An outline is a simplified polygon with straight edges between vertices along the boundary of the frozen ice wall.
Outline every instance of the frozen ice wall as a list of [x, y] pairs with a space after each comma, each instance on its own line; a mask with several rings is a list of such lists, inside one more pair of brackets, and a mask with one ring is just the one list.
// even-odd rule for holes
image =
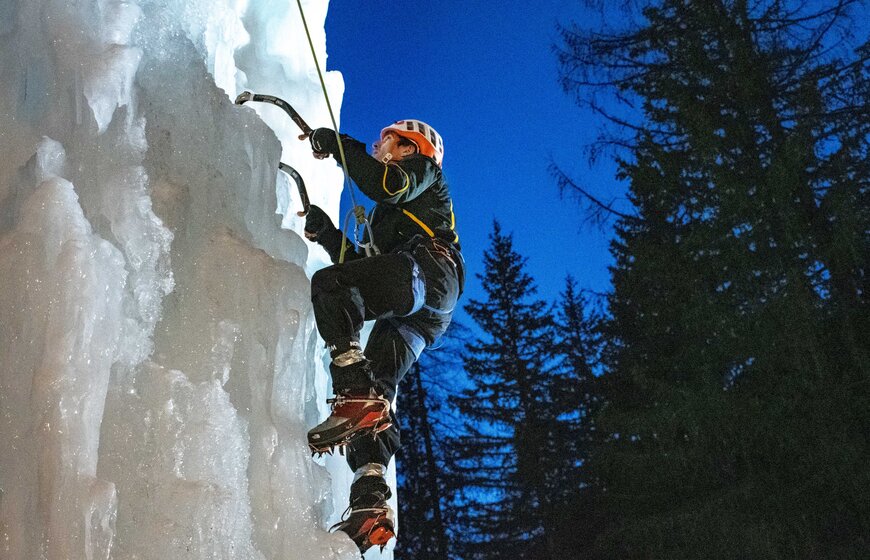
[[[295, 1], [285, 0], [0, 0], [0, 560], [353, 559], [359, 554], [346, 536], [325, 531], [344, 509], [349, 472], [339, 459], [317, 463], [307, 453], [304, 433], [323, 416], [326, 383], [322, 355], [310, 308], [307, 272], [324, 259], [302, 240], [298, 195], [276, 171], [279, 158], [295, 166], [307, 180], [313, 201], [337, 213], [341, 180], [338, 168], [314, 160], [289, 119], [275, 107], [235, 107], [231, 100], [244, 88], [288, 98], [313, 126], [329, 125], [326, 109]], [[325, 0], [303, 2], [321, 62], [325, 60]], [[344, 88], [339, 74], [326, 75], [333, 103], [339, 102]]]

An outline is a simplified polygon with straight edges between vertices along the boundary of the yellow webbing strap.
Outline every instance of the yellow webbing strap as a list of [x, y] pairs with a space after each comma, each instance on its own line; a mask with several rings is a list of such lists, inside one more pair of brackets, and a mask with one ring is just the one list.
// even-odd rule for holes
[[434, 231], [430, 228], [416, 216], [414, 214], [403, 208], [403, 213], [416, 223], [431, 237], [435, 237]]
[[[401, 211], [425, 231], [429, 237], [434, 238], [435, 236], [434, 231], [415, 215], [403, 207]], [[455, 215], [452, 209], [452, 201], [451, 204], [451, 231], [453, 231], [455, 237], [453, 243], [458, 242], [459, 238], [455, 231]]]

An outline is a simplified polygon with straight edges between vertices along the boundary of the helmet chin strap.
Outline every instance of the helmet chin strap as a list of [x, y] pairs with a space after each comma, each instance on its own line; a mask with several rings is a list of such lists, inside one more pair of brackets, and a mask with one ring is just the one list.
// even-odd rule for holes
[[381, 159], [382, 163], [388, 164], [393, 158], [393, 155], [390, 153], [386, 153]]

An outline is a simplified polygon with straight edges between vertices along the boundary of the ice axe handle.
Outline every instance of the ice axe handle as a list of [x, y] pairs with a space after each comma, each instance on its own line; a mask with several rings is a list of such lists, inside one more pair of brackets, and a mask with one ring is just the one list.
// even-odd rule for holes
[[303, 207], [303, 211], [297, 213], [297, 215], [301, 217], [307, 215], [310, 208], [310, 203], [304, 182], [300, 174], [291, 166], [282, 162], [279, 162], [279, 169], [289, 175], [296, 183]]
[[248, 91], [244, 91], [235, 99], [235, 104], [241, 105], [249, 101], [262, 102], [269, 103], [277, 106], [286, 112], [302, 131], [304, 133], [301, 139], [308, 137], [312, 133], [313, 129], [309, 126], [294, 108], [288, 103], [282, 99], [271, 95], [257, 94]]

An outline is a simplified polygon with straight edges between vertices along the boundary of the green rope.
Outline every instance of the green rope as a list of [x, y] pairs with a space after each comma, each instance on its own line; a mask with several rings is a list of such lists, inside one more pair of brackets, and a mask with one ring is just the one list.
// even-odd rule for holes
[[[353, 186], [350, 180], [343, 146], [336, 121], [320, 66], [318, 60], [302, 5], [300, 0], [296, 0], [310, 49], [315, 65], [322, 90], [326, 103], [338, 146], [341, 163], [345, 178], [345, 184], [350, 194], [354, 214], [356, 218], [356, 226], [354, 230], [354, 240], [360, 245], [357, 233], [358, 226], [362, 225], [368, 230], [369, 238], [369, 245], [377, 254], [378, 250], [375, 245], [370, 225], [365, 215], [364, 207], [358, 205], [355, 196]], [[343, 241], [339, 259], [340, 264], [344, 262], [346, 245]], [[345, 220], [345, 229], [343, 233], [347, 236], [347, 220]]]

